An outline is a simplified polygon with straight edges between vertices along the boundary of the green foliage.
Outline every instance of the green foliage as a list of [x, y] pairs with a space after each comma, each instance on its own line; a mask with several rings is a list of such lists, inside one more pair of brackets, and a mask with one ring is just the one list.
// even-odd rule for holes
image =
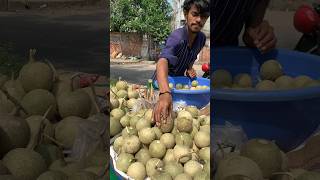
[[110, 18], [110, 31], [119, 32], [135, 32], [139, 33], [146, 34], [152, 37], [154, 41], [158, 42], [162, 41], [167, 37], [170, 32], [170, 24], [172, 9], [169, 3], [165, 0], [112, 0], [110, 3], [111, 14]]

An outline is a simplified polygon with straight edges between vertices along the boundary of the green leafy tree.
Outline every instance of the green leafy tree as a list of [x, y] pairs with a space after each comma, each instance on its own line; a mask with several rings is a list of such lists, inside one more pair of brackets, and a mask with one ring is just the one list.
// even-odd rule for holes
[[148, 35], [150, 37], [156, 42], [160, 42], [166, 39], [166, 38], [170, 32], [170, 24], [172, 13], [172, 9], [169, 3], [165, 0], [112, 0], [110, 4], [111, 16], [110, 27], [110, 31], [121, 32], [135, 32]]

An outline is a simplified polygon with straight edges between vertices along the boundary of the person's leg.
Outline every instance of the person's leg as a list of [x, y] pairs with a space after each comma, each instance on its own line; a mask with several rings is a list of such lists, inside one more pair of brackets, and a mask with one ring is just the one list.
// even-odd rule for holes
[[0, 10], [2, 10], [7, 11], [8, 9], [8, 0], [0, 0]]
[[8, 11], [9, 9], [9, 0], [4, 0], [5, 4], [4, 3], [5, 7], [5, 10]]
[[31, 9], [30, 4], [29, 6], [29, 1], [27, 0], [23, 1], [25, 2], [25, 9]]

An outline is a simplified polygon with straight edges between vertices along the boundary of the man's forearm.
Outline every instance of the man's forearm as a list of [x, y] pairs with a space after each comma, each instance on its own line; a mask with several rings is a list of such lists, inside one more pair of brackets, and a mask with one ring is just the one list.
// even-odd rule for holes
[[269, 4], [270, 0], [259, 0], [254, 10], [251, 14], [250, 19], [246, 23], [246, 27], [254, 27], [259, 25], [264, 19], [264, 15], [265, 17], [266, 10]]
[[156, 74], [159, 87], [160, 92], [170, 91], [168, 80], [168, 61], [166, 59], [162, 58], [160, 58], [157, 64], [156, 69], [157, 74]]

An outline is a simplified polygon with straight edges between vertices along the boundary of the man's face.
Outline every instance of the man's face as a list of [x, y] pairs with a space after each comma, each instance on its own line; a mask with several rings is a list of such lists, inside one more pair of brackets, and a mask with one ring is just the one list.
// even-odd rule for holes
[[208, 18], [208, 16], [201, 15], [198, 9], [195, 5], [192, 5], [190, 10], [187, 12], [185, 12], [185, 16], [189, 30], [191, 30], [191, 32], [196, 33], [200, 31], [202, 31], [201, 30], [205, 24]]

